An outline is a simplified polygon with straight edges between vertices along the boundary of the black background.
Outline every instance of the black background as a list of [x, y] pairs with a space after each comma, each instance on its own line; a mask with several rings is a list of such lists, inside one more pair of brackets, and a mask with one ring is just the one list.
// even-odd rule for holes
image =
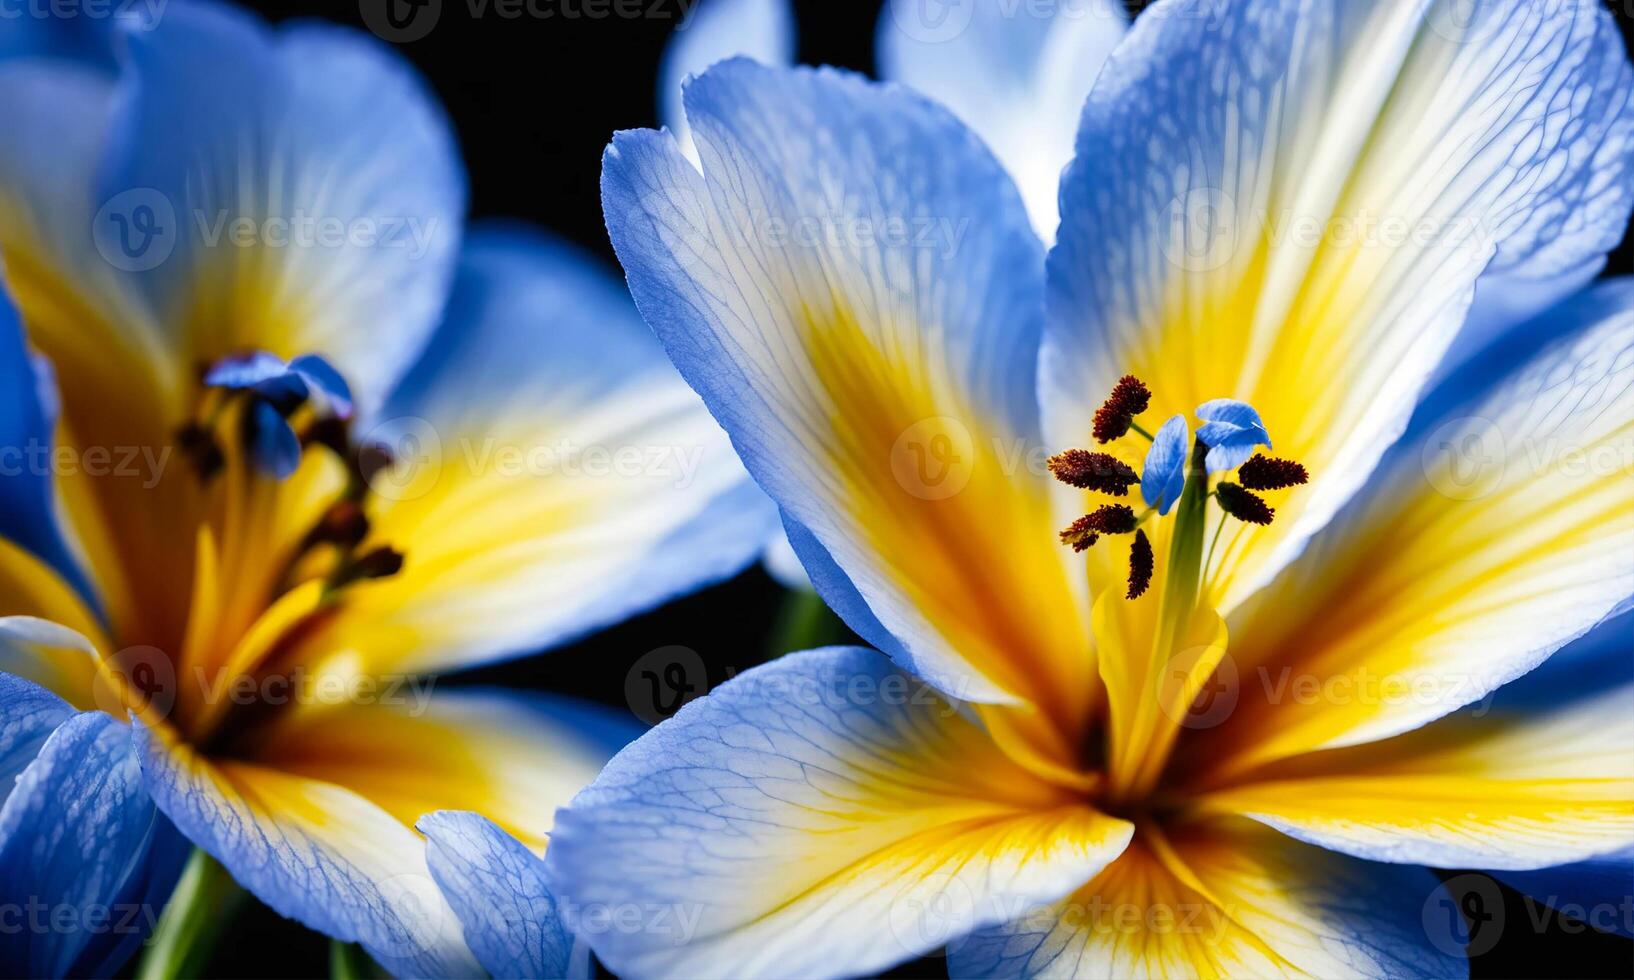
[[[586, 10], [583, 0], [538, 0], [534, 6], [556, 16], [505, 19], [491, 3], [476, 17], [471, 10], [483, 0], [441, 0], [441, 15], [429, 34], [396, 47], [425, 74], [452, 118], [469, 168], [473, 217], [509, 216], [527, 219], [612, 259], [602, 221], [598, 189], [599, 157], [613, 130], [657, 125], [656, 68], [666, 39], [678, 21], [679, 0], [645, 0], [652, 15], [638, 18], [568, 16]], [[572, 693], [624, 708], [630, 666], [647, 652], [677, 644], [698, 651], [714, 685], [766, 658], [783, 591], [756, 567], [730, 581], [551, 654], [451, 679], [449, 684], [494, 683]], [[1549, 915], [1548, 926], [1539, 932], [1523, 897], [1507, 892], [1506, 924], [1497, 947], [1471, 962], [1476, 977], [1634, 976], [1634, 944]], [[210, 974], [275, 977], [327, 974], [327, 942], [257, 906], [241, 914], [225, 937], [209, 970]], [[873, 72], [873, 41], [878, 2], [797, 2], [800, 60]], [[258, 0], [249, 4], [273, 20], [307, 15], [364, 27], [357, 0]], [[895, 970], [897, 976], [946, 976], [943, 961], [930, 958]], [[1634, 36], [1634, 0], [1609, 0], [1628, 37]], [[1618, 274], [1634, 271], [1627, 239], [1610, 266]]]

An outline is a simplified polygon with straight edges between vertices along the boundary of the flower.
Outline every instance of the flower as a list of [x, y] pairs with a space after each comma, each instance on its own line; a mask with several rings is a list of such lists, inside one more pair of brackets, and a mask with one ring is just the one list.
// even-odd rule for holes
[[[663, 132], [620, 133], [604, 158], [603, 208], [639, 308], [785, 515], [791, 539], [822, 594], [872, 646], [796, 653], [737, 677], [626, 748], [559, 816], [546, 862], [552, 884], [578, 907], [687, 909], [692, 931], [608, 930], [585, 938], [623, 976], [863, 975], [947, 945], [957, 975], [1350, 975], [1464, 971], [1462, 929], [1434, 927], [1455, 905], [1426, 866], [1487, 869], [1567, 902], [1614, 878], [1580, 872], [1634, 854], [1634, 718], [1624, 618], [1634, 587], [1634, 521], [1624, 468], [1634, 424], [1634, 283], [1616, 281], [1574, 296], [1627, 226], [1634, 164], [1629, 61], [1605, 11], [1480, 2], [1454, 23], [1431, 4], [1158, 1], [1139, 18], [1091, 92], [1061, 195], [1063, 224], [1047, 262], [1006, 172], [966, 128], [928, 100], [833, 70], [777, 70], [731, 60], [694, 79], [685, 96], [703, 172]], [[1127, 374], [1149, 388], [1151, 419], [1198, 415], [1247, 448], [1271, 442], [1309, 481], [1262, 492], [1213, 471], [1207, 438], [1191, 440], [1178, 502], [1143, 517], [1153, 568], [1105, 540], [1076, 555], [1058, 530], [1108, 502], [1029, 464], [1088, 444], [1100, 401]], [[969, 227], [967, 236], [794, 242], [765, 230], [834, 214], [869, 229]], [[1214, 493], [1228, 481], [1275, 513], [1267, 526], [1223, 514]], [[1371, 214], [1378, 235], [1293, 235], [1299, 220], [1352, 225]], [[1098, 448], [1138, 471], [1149, 447], [1134, 430]], [[1563, 646], [1619, 646], [1620, 669]], [[1583, 677], [1577, 684], [1533, 683], [1539, 663]], [[1229, 490], [1233, 510], [1266, 516]], [[1573, 125], [1545, 124], [1565, 104]]]
[[[156, 23], [9, 19], [0, 80], [8, 127], [0, 146], [0, 465], [0, 903], [83, 909], [165, 901], [189, 845], [198, 845], [275, 911], [365, 949], [394, 973], [471, 973], [482, 924], [454, 886], [485, 853], [465, 814], [427, 820], [432, 856], [414, 824], [432, 811], [479, 811], [533, 854], [543, 849], [553, 813], [633, 731], [617, 714], [561, 698], [467, 688], [433, 692], [435, 675], [555, 645], [744, 567], [776, 522], [697, 396], [677, 376], [618, 281], [575, 248], [519, 226], [483, 225], [462, 238], [465, 183], [448, 125], [418, 79], [380, 44], [316, 23], [272, 29], [230, 7], [174, 1]], [[49, 976], [116, 971], [141, 934], [86, 926], [9, 935], [0, 952], [5, 972]]]

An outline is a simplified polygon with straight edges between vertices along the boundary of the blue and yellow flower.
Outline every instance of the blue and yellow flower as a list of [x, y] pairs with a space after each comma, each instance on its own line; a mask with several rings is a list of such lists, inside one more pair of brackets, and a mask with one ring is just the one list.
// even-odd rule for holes
[[576, 907], [685, 910], [693, 929], [607, 929], [584, 937], [623, 976], [864, 974], [947, 945], [956, 975], [1351, 975], [1465, 971], [1456, 907], [1428, 867], [1486, 869], [1554, 901], [1625, 900], [1634, 850], [1634, 705], [1625, 617], [1634, 588], [1634, 284], [1617, 280], [1581, 292], [1625, 230], [1634, 189], [1634, 73], [1610, 16], [1587, 5], [1160, 0], [1137, 19], [1087, 99], [1048, 260], [1006, 169], [951, 113], [907, 91], [836, 72], [725, 62], [694, 80], [684, 96], [701, 172], [662, 131], [620, 133], [604, 158], [603, 207], [638, 306], [782, 512], [790, 538], [822, 595], [874, 648], [797, 653], [739, 677], [632, 744], [558, 818], [546, 863], [551, 884]]
[[[427, 677], [553, 646], [743, 567], [776, 522], [700, 401], [674, 371], [617, 280], [576, 249], [520, 227], [485, 226], [463, 236], [465, 180], [448, 125], [418, 78], [382, 47], [344, 30], [300, 22], [276, 30], [220, 5], [170, 2], [155, 22], [8, 18], [0, 42], [0, 257], [0, 465], [0, 905], [71, 910], [75, 928], [24, 928], [0, 946], [3, 972], [49, 976], [116, 969], [145, 931], [86, 919], [95, 910], [161, 907], [191, 844], [203, 849], [268, 906], [341, 940], [358, 942], [393, 972], [443, 975], [476, 969], [462, 934], [482, 927], [443, 901], [433, 880], [459, 876], [474, 843], [452, 829], [429, 860], [415, 821], [439, 809], [479, 811], [533, 852], [543, 849], [554, 809], [585, 783], [626, 734], [616, 716], [562, 699], [469, 689], [432, 694]], [[461, 820], [428, 821], [431, 837]]]

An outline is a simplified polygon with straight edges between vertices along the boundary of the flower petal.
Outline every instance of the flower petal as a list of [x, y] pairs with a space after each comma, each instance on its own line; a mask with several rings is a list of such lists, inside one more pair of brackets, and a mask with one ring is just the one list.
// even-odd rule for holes
[[1175, 415], [1168, 419], [1156, 434], [1143, 464], [1141, 488], [1143, 498], [1148, 506], [1158, 508], [1160, 514], [1166, 515], [1181, 496], [1184, 488], [1187, 462], [1190, 452], [1190, 432], [1184, 415]]
[[90, 712], [68, 719], [49, 736], [0, 809], [0, 904], [33, 916], [37, 907], [48, 909], [49, 923], [8, 935], [0, 950], [0, 972], [20, 976], [106, 975], [118, 969], [152, 928], [158, 912], [179, 875], [187, 850], [184, 840], [156, 809], [145, 791], [127, 727], [104, 713]]
[[1619, 851], [1595, 857], [1585, 861], [1530, 871], [1499, 871], [1493, 875], [1507, 885], [1566, 915], [1587, 923], [1597, 929], [1634, 939], [1634, 844]]
[[364, 440], [385, 445], [397, 463], [372, 479], [371, 536], [365, 543], [403, 548], [406, 563], [398, 574], [354, 589], [335, 618], [308, 638], [306, 649], [383, 672], [451, 669], [539, 651], [734, 574], [755, 558], [778, 523], [775, 510], [748, 478], [721, 429], [675, 371], [611, 273], [574, 247], [530, 230], [497, 227], [475, 232], [461, 266], [447, 321]]
[[463, 941], [460, 926], [439, 892], [426, 865], [424, 843], [409, 827], [350, 789], [247, 762], [205, 759], [164, 729], [135, 724], [135, 743], [145, 785], [156, 803], [192, 841], [222, 863], [238, 882], [279, 913], [341, 941], [361, 943], [375, 960], [397, 975], [447, 976], [474, 974], [479, 968]]
[[4, 286], [0, 284], [0, 538], [15, 542], [54, 565], [61, 575], [75, 575], [75, 568], [59, 529], [53, 484], [48, 469], [40, 464], [53, 447], [52, 430], [55, 423], [55, 380], [48, 363], [28, 351], [17, 313]]
[[1515, 714], [1472, 708], [1395, 739], [1288, 759], [1208, 795], [1204, 805], [1247, 815], [1298, 838], [1367, 859], [1450, 868], [1529, 870], [1591, 858], [1634, 845], [1634, 758], [1626, 748], [1634, 742], [1634, 683], [1616, 690], [1580, 699], [1548, 713]]
[[1051, 241], [1058, 223], [1057, 190], [1062, 171], [1072, 158], [1074, 133], [1083, 103], [1107, 57], [1129, 29], [1124, 5], [1106, 0], [1067, 3], [1020, 4], [998, 0], [976, 0], [955, 4], [926, 4], [916, 0], [886, 0], [875, 35], [881, 78], [908, 84], [949, 107], [987, 143], [1015, 179], [1039, 235]]
[[421, 818], [416, 827], [427, 837], [428, 862], [432, 873], [462, 923], [466, 939], [484, 968], [492, 977], [589, 977], [587, 949], [565, 929], [556, 901], [545, 880], [545, 863], [487, 818], [472, 812], [440, 811]]
[[1214, 398], [1237, 398], [1258, 407], [1282, 454], [1306, 464], [1314, 479], [1279, 502], [1277, 523], [1243, 538], [1224, 559], [1232, 572], [1215, 604], [1225, 616], [1280, 569], [1359, 487], [1405, 424], [1422, 388], [1457, 332], [1479, 281], [1546, 279], [1610, 249], [1623, 235], [1634, 196], [1634, 73], [1611, 13], [1596, 5], [1572, 5], [1568, 12], [1509, 2], [1367, 4], [1333, 0], [1164, 0], [1145, 11], [1103, 72], [1086, 106], [1075, 160], [1062, 183], [1063, 228], [1049, 262], [1050, 294], [1042, 400], [1050, 444], [1071, 446], [1087, 429], [1097, 401], [1120, 375], [1133, 372], [1151, 387], [1160, 417]]
[[696, 4], [676, 29], [665, 50], [659, 69], [659, 97], [662, 123], [674, 136], [685, 155], [697, 166], [699, 159], [684, 108], [682, 95], [684, 83], [716, 63], [739, 55], [773, 66], [793, 65], [796, 51], [796, 22], [789, 0], [708, 0]]
[[609, 758], [643, 730], [632, 716], [570, 699], [537, 694], [464, 688], [433, 694], [431, 680], [384, 677], [351, 702], [293, 711], [249, 759], [289, 775], [334, 784], [358, 794], [410, 827], [426, 813], [446, 809], [480, 811], [533, 850], [543, 850], [556, 811], [592, 780]]
[[691, 84], [686, 100], [705, 169], [700, 177], [663, 133], [620, 133], [604, 159], [603, 196], [610, 232], [641, 310], [679, 367], [732, 436], [750, 471], [792, 520], [810, 531], [905, 650], [912, 669], [959, 698], [992, 702], [1035, 701], [1068, 729], [1084, 717], [1092, 682], [1082, 602], [1072, 594], [1050, 507], [1047, 476], [1025, 465], [1026, 448], [1036, 431], [1035, 342], [1039, 325], [1039, 249], [1009, 179], [973, 136], [943, 110], [910, 93], [830, 70], [773, 70], [737, 59], [717, 66]]
[[1078, 794], [1057, 789], [1010, 761], [968, 717], [870, 650], [833, 648], [788, 655], [734, 679], [637, 741], [612, 761], [595, 783], [560, 813], [546, 859], [559, 897], [577, 907], [662, 909], [665, 917], [640, 929], [578, 928], [611, 970], [646, 976], [850, 975], [871, 973], [928, 951], [967, 929], [999, 921], [1013, 904], [1052, 901], [1094, 875], [1129, 840], [1130, 824], [1089, 810]]
[[101, 203], [138, 195], [177, 226], [162, 262], [137, 270], [185, 364], [208, 361], [247, 348], [285, 357], [320, 352], [344, 372], [363, 404], [375, 408], [430, 335], [445, 300], [461, 230], [465, 200], [464, 177], [449, 127], [424, 84], [388, 48], [357, 32], [309, 23], [272, 31], [249, 15], [215, 4], [177, 4], [150, 30], [130, 31], [126, 38], [131, 97], [122, 110], [102, 181]]
[[1438, 880], [1425, 870], [1367, 864], [1295, 842], [1243, 821], [1216, 819], [1195, 822], [1162, 832], [1142, 831], [1116, 861], [1071, 897], [1053, 905], [1019, 909], [1015, 920], [950, 947], [950, 972], [953, 977], [1002, 977], [1463, 976], [1469, 971], [1455, 932], [1425, 931], [1432, 912], [1450, 904]]
[[[1501, 368], [1478, 361], [1484, 392], [1457, 374], [1447, 382], [1454, 394], [1432, 393], [1409, 441], [1396, 448], [1363, 494], [1274, 583], [1231, 616], [1232, 657], [1239, 680], [1235, 711], [1223, 725], [1195, 733], [1197, 750], [1236, 771], [1285, 755], [1381, 739], [1422, 725], [1484, 696], [1523, 673], [1619, 608], [1634, 591], [1634, 507], [1629, 506], [1627, 460], [1634, 457], [1634, 281], [1612, 282], [1546, 315], [1550, 345], [1530, 358], [1509, 349]], [[1239, 546], [1230, 534], [1221, 541], [1222, 552]], [[1307, 688], [1341, 695], [1298, 696]]]
[[12, 792], [15, 779], [35, 758], [50, 734], [76, 713], [69, 705], [45, 688], [9, 673], [0, 672], [0, 727], [0, 806]]

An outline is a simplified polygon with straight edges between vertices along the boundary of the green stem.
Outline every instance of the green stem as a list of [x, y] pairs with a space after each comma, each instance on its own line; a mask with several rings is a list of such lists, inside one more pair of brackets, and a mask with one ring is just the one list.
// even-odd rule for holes
[[787, 653], [826, 645], [840, 640], [845, 634], [843, 625], [813, 589], [807, 588], [787, 590], [775, 619], [769, 643], [769, 655], [775, 657]]
[[1212, 559], [1225, 524], [1227, 515], [1222, 511], [1215, 531], [1203, 562], [1202, 582], [1208, 582], [1209, 570], [1212, 566]]
[[195, 849], [162, 915], [135, 974], [137, 980], [170, 980], [201, 975], [222, 930], [244, 899], [245, 894], [224, 868], [202, 850]]
[[329, 963], [331, 980], [365, 980], [378, 976], [372, 961], [360, 946], [331, 939]]
[[1130, 429], [1147, 439], [1148, 442], [1155, 442], [1154, 436], [1137, 423], [1131, 420], [1130, 423]]

